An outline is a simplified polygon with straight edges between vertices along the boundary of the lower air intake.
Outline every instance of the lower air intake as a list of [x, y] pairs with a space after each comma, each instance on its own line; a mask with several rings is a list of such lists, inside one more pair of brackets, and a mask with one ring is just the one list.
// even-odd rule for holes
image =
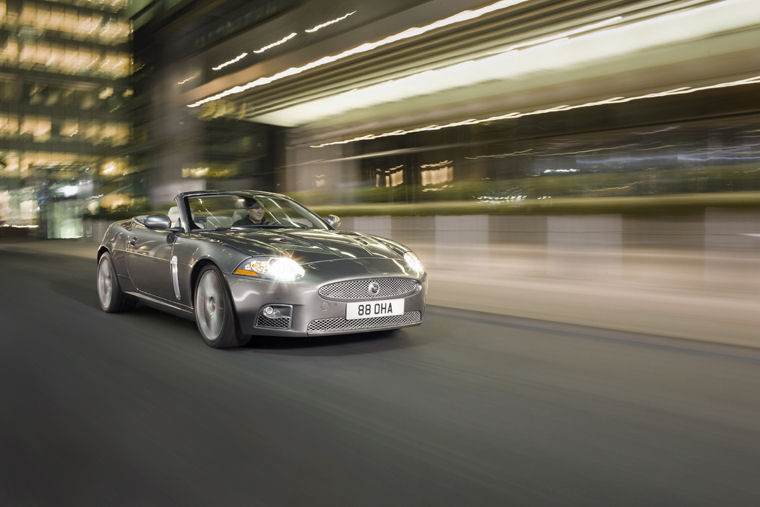
[[277, 329], [286, 329], [290, 328], [290, 318], [286, 317], [280, 318], [268, 318], [263, 315], [259, 315], [256, 323], [256, 327], [270, 328]]
[[421, 315], [419, 311], [412, 311], [402, 315], [348, 320], [344, 318], [317, 319], [312, 321], [308, 324], [307, 331], [310, 334], [316, 334], [342, 331], [363, 330], [378, 330], [401, 327], [420, 323], [421, 319]]

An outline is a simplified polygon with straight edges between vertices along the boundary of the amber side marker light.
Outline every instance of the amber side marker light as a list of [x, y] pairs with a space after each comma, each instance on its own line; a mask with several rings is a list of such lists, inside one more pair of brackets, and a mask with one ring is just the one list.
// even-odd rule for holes
[[253, 271], [246, 270], [239, 268], [234, 271], [234, 274], [257, 277], [260, 275], [259, 274]]

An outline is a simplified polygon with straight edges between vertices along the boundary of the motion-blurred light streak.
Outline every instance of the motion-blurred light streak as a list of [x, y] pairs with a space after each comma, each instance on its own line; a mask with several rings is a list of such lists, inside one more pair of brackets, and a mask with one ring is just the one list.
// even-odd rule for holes
[[749, 78], [693, 88], [689, 87], [682, 87], [665, 91], [629, 97], [616, 97], [574, 105], [563, 105], [545, 109], [541, 109], [523, 113], [515, 112], [479, 119], [471, 119], [448, 123], [443, 125], [436, 124], [407, 130], [399, 129], [389, 132], [377, 134], [368, 134], [347, 139], [311, 145], [312, 148], [319, 148], [387, 137], [404, 135], [413, 133], [440, 130], [446, 128], [450, 128], [467, 125], [472, 125], [508, 119], [513, 119], [550, 113], [618, 103], [622, 103], [672, 95], [683, 95], [713, 89], [756, 84], [760, 84], [760, 75]]
[[183, 85], [192, 80], [200, 76], [196, 73], [176, 83], [179, 86]]
[[211, 70], [218, 71], [241, 60], [247, 56], [248, 56], [248, 52], [244, 52], [239, 55], [214, 67], [213, 66]]
[[509, 46], [501, 50], [489, 53], [487, 56], [499, 55], [531, 47], [560, 42], [568, 40], [572, 36], [591, 31], [604, 27], [612, 25], [624, 19], [622, 16], [617, 16], [595, 23], [593, 23], [559, 33], [548, 36], [530, 40]]
[[498, 159], [512, 157], [517, 156], [521, 156], [533, 153], [532, 147], [527, 149], [508, 153], [498, 154], [481, 155], [473, 157], [466, 156], [465, 159], [469, 160], [488, 159]]
[[304, 30], [308, 33], [313, 33], [321, 29], [326, 27], [344, 20], [356, 13], [358, 11], [353, 11], [339, 17], [317, 25], [311, 28]]
[[357, 54], [369, 52], [392, 43], [416, 37], [437, 29], [461, 22], [477, 18], [488, 13], [528, 1], [529, 0], [502, 0], [476, 10], [466, 10], [444, 19], [438, 20], [422, 27], [413, 27], [406, 30], [389, 36], [377, 41], [365, 43], [337, 54], [320, 58], [299, 67], [293, 67], [270, 76], [262, 77], [242, 85], [229, 88], [221, 92], [189, 104], [188, 107], [196, 107], [232, 95], [244, 92], [248, 90], [328, 64]]
[[582, 155], [590, 153], [596, 153], [604, 151], [613, 151], [628, 148], [638, 148], [638, 145], [632, 144], [624, 144], [624, 145], [605, 147], [594, 148], [590, 149], [565, 152], [537, 153], [536, 152], [535, 156], [540, 157], [550, 157], [561, 156], [578, 155]]
[[[540, 71], [561, 71], [577, 66], [619, 57], [652, 48], [704, 37], [724, 31], [728, 31], [760, 21], [760, 11], [746, 9], [755, 2], [748, 0], [725, 0], [717, 3], [677, 12], [672, 12], [644, 19], [618, 16], [552, 35], [523, 42], [477, 58], [434, 69], [430, 69], [400, 78], [306, 102], [258, 116], [257, 121], [284, 126], [301, 125], [354, 110], [492, 81], [500, 81], [522, 78]], [[688, 87], [660, 92], [664, 96]]]
[[275, 42], [268, 45], [262, 47], [254, 51], [254, 53], [259, 54], [277, 46], [281, 45], [298, 35], [296, 32], [293, 32], [288, 35]]

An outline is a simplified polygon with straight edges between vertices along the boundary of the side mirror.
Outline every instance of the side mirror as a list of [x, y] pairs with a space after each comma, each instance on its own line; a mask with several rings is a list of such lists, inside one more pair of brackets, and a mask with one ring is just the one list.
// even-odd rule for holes
[[334, 229], [338, 229], [339, 228], [341, 223], [341, 218], [336, 215], [330, 214], [325, 217], [325, 220], [330, 227]]
[[148, 228], [154, 230], [166, 230], [171, 228], [171, 222], [170, 218], [166, 215], [160, 214], [156, 214], [147, 216], [144, 221], [144, 225]]

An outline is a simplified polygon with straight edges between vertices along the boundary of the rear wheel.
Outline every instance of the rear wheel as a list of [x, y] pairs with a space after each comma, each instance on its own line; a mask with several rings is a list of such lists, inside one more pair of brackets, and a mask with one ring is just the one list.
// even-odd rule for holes
[[100, 305], [103, 311], [111, 313], [116, 313], [131, 309], [135, 306], [135, 299], [132, 297], [123, 293], [120, 287], [110, 254], [106, 252], [99, 258], [97, 273], [97, 289]]
[[194, 297], [194, 311], [197, 327], [205, 343], [213, 348], [224, 348], [244, 346], [250, 340], [250, 336], [244, 335], [240, 332], [229, 292], [220, 271], [214, 265], [208, 265], [203, 268], [199, 276]]

